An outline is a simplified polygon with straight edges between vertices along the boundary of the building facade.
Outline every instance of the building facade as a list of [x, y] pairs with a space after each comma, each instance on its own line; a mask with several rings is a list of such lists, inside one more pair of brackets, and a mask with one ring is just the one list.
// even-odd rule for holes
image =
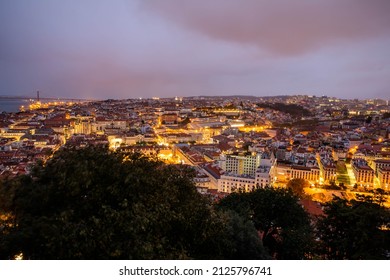
[[353, 172], [354, 173], [357, 185], [363, 187], [373, 187], [374, 179], [375, 174], [373, 169], [370, 167], [365, 159], [358, 158], [354, 159], [353, 159], [351, 164]]
[[256, 171], [260, 164], [261, 158], [261, 154], [257, 153], [245, 153], [247, 154], [231, 155], [222, 155], [220, 161], [220, 167], [228, 173], [239, 175], [244, 175], [255, 176]]

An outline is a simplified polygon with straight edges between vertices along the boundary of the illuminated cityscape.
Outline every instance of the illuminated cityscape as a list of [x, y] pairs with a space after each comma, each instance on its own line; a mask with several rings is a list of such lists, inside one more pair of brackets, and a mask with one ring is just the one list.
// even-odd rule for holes
[[[225, 195], [232, 192], [243, 191], [247, 192], [263, 186], [285, 187], [290, 179], [305, 179], [310, 185], [305, 191], [314, 200], [322, 203], [330, 200], [334, 195], [349, 199], [360, 199], [365, 196], [373, 197], [378, 189], [382, 189], [388, 197], [390, 180], [389, 104], [384, 100], [346, 100], [335, 98], [300, 95], [275, 97], [202, 97], [111, 100], [79, 103], [58, 101], [42, 103], [38, 101], [34, 102], [27, 108], [21, 108], [22, 112], [1, 114], [0, 176], [5, 177], [29, 173], [32, 164], [39, 159], [45, 160], [64, 145], [85, 146], [106, 143], [111, 150], [138, 152], [150, 156], [155, 156], [170, 164], [186, 164], [194, 167], [197, 174], [195, 180], [200, 193]], [[269, 104], [285, 104], [280, 109]], [[390, 207], [389, 197], [383, 205]]]
[[157, 1], [129, 0], [103, 1], [97, 0], [69, 1], [0, 1], [0, 260], [305, 260], [359, 260], [390, 259], [390, 1], [320, 0], [273, 0], [201, 0], [193, 1], [171, 0]]

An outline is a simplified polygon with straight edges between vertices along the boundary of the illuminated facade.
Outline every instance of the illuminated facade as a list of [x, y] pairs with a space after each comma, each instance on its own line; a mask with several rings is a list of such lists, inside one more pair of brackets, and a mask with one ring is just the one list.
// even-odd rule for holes
[[74, 126], [74, 133], [77, 134], [85, 134], [87, 135], [92, 133], [92, 124], [90, 120], [77, 120]]
[[335, 181], [337, 177], [336, 170], [336, 166], [333, 160], [334, 159], [326, 159], [322, 158], [319, 160], [320, 174], [322, 178], [323, 178], [325, 183], [328, 183], [332, 181]]
[[315, 166], [311, 167], [293, 165], [279, 164], [278, 164], [276, 168], [277, 172], [276, 173], [277, 180], [282, 181], [288, 181], [292, 179], [303, 179], [308, 181], [312, 184], [315, 184], [320, 182], [320, 170], [319, 168]]
[[317, 167], [310, 167], [296, 166], [292, 166], [291, 170], [291, 174], [290, 179], [303, 179], [309, 181], [310, 183], [314, 183], [319, 182], [320, 176], [320, 169]]
[[253, 190], [256, 186], [256, 182], [254, 177], [242, 175], [243, 176], [229, 175], [224, 174], [226, 175], [221, 175], [220, 179], [218, 181], [218, 191], [223, 192], [230, 193], [240, 191], [248, 192]]
[[274, 177], [274, 166], [264, 166], [262, 165], [257, 169], [256, 174], [255, 180], [256, 186], [261, 187], [270, 186], [273, 181]]
[[167, 114], [163, 114], [160, 116], [160, 120], [161, 124], [166, 125], [170, 125], [177, 124], [178, 122], [178, 115], [174, 113], [165, 113]]
[[389, 168], [390, 166], [390, 159], [378, 159], [373, 161], [371, 166], [374, 170], [376, 175], [379, 176], [379, 172], [378, 172], [380, 168]]
[[379, 167], [377, 171], [378, 173], [378, 177], [380, 188], [382, 188], [386, 190], [387, 191], [389, 190], [390, 182], [390, 167]]
[[353, 159], [351, 164], [353, 172], [355, 176], [356, 182], [359, 185], [357, 186], [373, 187], [374, 177], [374, 170], [369, 166], [368, 165], [367, 161], [363, 159]]
[[220, 165], [222, 169], [229, 173], [240, 175], [244, 175], [255, 176], [255, 173], [260, 164], [261, 157], [261, 153], [247, 153], [249, 154], [233, 155], [225, 155], [221, 156]]

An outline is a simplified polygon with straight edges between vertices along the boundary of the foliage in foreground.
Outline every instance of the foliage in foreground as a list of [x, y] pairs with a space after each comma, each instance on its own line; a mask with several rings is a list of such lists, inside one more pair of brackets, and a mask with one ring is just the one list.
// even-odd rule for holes
[[185, 166], [166, 165], [158, 161], [135, 154], [124, 154], [111, 152], [104, 148], [90, 147], [85, 149], [62, 149], [44, 165], [36, 166], [31, 175], [0, 181], [0, 259], [8, 259], [21, 253], [28, 259], [262, 259], [266, 258], [285, 259], [323, 258], [328, 259], [388, 259], [390, 254], [390, 217], [389, 210], [372, 201], [360, 202], [337, 199], [325, 205], [324, 215], [317, 220], [309, 217], [299, 203], [300, 188], [284, 189], [258, 189], [250, 193], [233, 193], [215, 205], [197, 192], [193, 182], [193, 170]]
[[320, 254], [327, 259], [389, 259], [390, 255], [390, 214], [389, 210], [376, 203], [369, 201], [350, 201], [336, 198], [325, 206], [325, 215], [318, 221], [318, 236], [321, 241], [320, 248]]
[[[0, 258], [6, 259], [22, 252], [26, 259], [225, 259], [247, 258], [254, 259], [268, 258], [253, 225], [230, 212], [215, 212], [208, 201], [197, 192], [192, 179], [192, 171], [184, 166], [166, 165], [158, 161], [135, 154], [128, 155], [111, 152], [104, 148], [91, 147], [84, 149], [62, 149], [44, 166], [36, 166], [31, 175], [1, 182], [0, 189], [0, 209], [2, 216], [0, 227]], [[249, 248], [246, 255], [243, 248]]]
[[313, 232], [310, 221], [309, 216], [298, 202], [298, 197], [293, 194], [291, 190], [287, 189], [279, 189], [266, 188], [262, 189], [258, 189], [253, 192], [247, 193], [235, 193], [228, 196], [219, 203], [218, 207], [222, 209], [231, 209], [246, 219], [253, 222], [257, 230], [261, 233], [263, 245], [268, 251], [271, 256], [276, 259], [304, 259], [309, 255], [313, 246]]

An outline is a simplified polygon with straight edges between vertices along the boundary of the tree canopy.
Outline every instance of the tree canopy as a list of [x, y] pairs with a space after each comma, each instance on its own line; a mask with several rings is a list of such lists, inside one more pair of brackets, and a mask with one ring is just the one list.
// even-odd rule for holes
[[[255, 229], [232, 214], [215, 212], [207, 199], [197, 192], [192, 179], [193, 171], [185, 166], [166, 165], [159, 161], [136, 154], [125, 154], [112, 152], [105, 148], [89, 147], [84, 149], [66, 148], [59, 151], [47, 163], [36, 166], [30, 175], [2, 181], [0, 185], [0, 210], [3, 215], [0, 221], [0, 257], [4, 259], [11, 258], [17, 254], [23, 253], [24, 258], [33, 259], [186, 259], [190, 258], [209, 259], [237, 258], [243, 254], [237, 246], [241, 244], [250, 244], [256, 246], [250, 258], [267, 258], [259, 239], [253, 236]], [[248, 229], [240, 242], [233, 237], [242, 229]]]
[[255, 227], [261, 235], [264, 246], [272, 257], [278, 259], [302, 259], [308, 256], [312, 247], [313, 236], [309, 216], [298, 202], [298, 197], [293, 194], [291, 190], [286, 189], [261, 188], [249, 193], [236, 193], [232, 194], [220, 201], [218, 207], [224, 209], [230, 209], [235, 211], [247, 220], [252, 221]]
[[257, 106], [263, 108], [268, 108], [279, 111], [281, 112], [290, 114], [290, 115], [295, 117], [310, 116], [312, 115], [312, 112], [300, 105], [295, 104], [275, 103], [258, 103]]
[[384, 114], [383, 112], [382, 119], [386, 119], [390, 118], [390, 112], [385, 112]]
[[389, 210], [375, 203], [367, 201], [348, 201], [340, 198], [336, 198], [325, 206], [325, 214], [318, 223], [318, 236], [321, 242], [321, 253], [325, 259], [388, 259], [390, 251], [390, 214]]
[[184, 165], [167, 165], [156, 159], [145, 157], [139, 154], [129, 154], [114, 152], [102, 147], [89, 147], [81, 149], [65, 147], [57, 152], [51, 159], [34, 167], [30, 175], [0, 180], [0, 259], [9, 259], [21, 253], [28, 259], [263, 259], [267, 258], [282, 259], [302, 259], [315, 257], [329, 259], [388, 259], [390, 250], [390, 211], [381, 205], [382, 199], [374, 197], [371, 201], [348, 201], [336, 198], [324, 206], [324, 215], [317, 219], [310, 218], [299, 202], [299, 197], [290, 189], [261, 188], [249, 193], [234, 193], [214, 204], [206, 197], [198, 193], [194, 184], [194, 170]]
[[311, 187], [308, 181], [304, 179], [298, 178], [294, 178], [296, 179], [292, 179], [287, 183], [287, 187], [291, 189], [293, 193], [300, 197], [304, 197], [305, 195], [304, 187], [305, 188]]

